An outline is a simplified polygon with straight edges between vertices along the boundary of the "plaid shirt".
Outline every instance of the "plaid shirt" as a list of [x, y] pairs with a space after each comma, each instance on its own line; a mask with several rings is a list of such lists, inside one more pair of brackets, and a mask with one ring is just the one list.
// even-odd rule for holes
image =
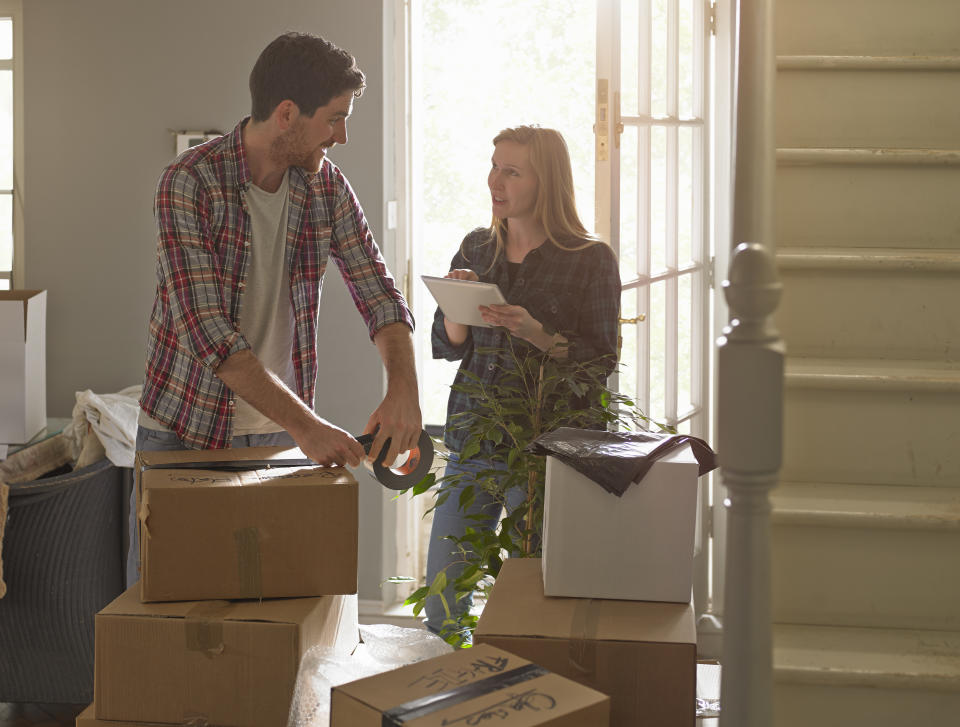
[[[495, 243], [488, 228], [478, 228], [467, 235], [461, 247], [452, 260], [450, 269], [473, 269], [482, 281], [497, 283], [509, 304], [522, 306], [540, 323], [557, 331], [569, 340], [568, 357], [585, 362], [607, 355], [616, 356], [621, 285], [617, 260], [607, 245], [598, 243], [579, 250], [562, 250], [548, 241], [526, 255], [511, 285], [505, 256], [501, 255], [493, 262]], [[505, 348], [507, 333], [497, 328], [471, 327], [464, 343], [455, 347], [447, 336], [439, 307], [435, 314], [431, 335], [434, 359], [462, 360], [454, 384], [467, 382], [464, 371], [468, 371], [487, 382], [494, 382], [502, 371], [496, 364], [496, 356], [477, 352], [478, 348]], [[466, 394], [451, 389], [448, 404], [444, 442], [453, 451], [460, 452], [466, 438], [466, 429], [449, 426], [451, 415], [470, 410], [471, 404]], [[584, 242], [578, 239], [574, 246]]]
[[[231, 445], [235, 404], [232, 392], [213, 372], [230, 355], [251, 347], [237, 326], [245, 285], [252, 231], [246, 204], [246, 191], [251, 181], [242, 141], [243, 119], [231, 133], [187, 151], [162, 172], [154, 204], [158, 230], [157, 293], [150, 320], [145, 383], [140, 405], [147, 414], [170, 428], [191, 448], [223, 448]], [[372, 336], [390, 323], [403, 322], [413, 328], [413, 319], [378, 250], [357, 199], [344, 175], [327, 159], [317, 175], [291, 166], [286, 251], [295, 328], [292, 354], [297, 394], [312, 409], [317, 376], [317, 321], [322, 284], [328, 258], [332, 256]]]

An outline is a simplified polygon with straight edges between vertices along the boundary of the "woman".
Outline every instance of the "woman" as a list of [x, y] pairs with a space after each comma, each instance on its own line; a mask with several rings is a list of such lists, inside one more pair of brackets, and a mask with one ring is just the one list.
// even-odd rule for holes
[[[451, 322], [437, 309], [432, 330], [433, 357], [461, 361], [454, 384], [465, 382], [470, 374], [492, 383], [505, 374], [497, 355], [481, 349], [507, 347], [507, 335], [556, 357], [588, 362], [608, 356], [611, 371], [616, 359], [620, 290], [619, 266], [611, 249], [586, 231], [576, 211], [570, 158], [563, 137], [556, 130], [527, 126], [502, 131], [493, 139], [494, 149], [488, 180], [493, 216], [491, 227], [472, 230], [463, 241], [446, 277], [497, 283], [508, 304], [479, 307], [482, 318], [493, 327], [473, 327]], [[478, 521], [466, 516], [481, 513], [489, 518], [483, 525], [492, 529], [499, 520], [501, 505], [479, 490], [469, 513], [461, 512], [455, 491], [435, 510], [426, 572], [428, 585], [440, 571], [450, 567], [446, 579], [452, 583], [455, 554], [450, 542], [443, 536], [462, 536], [466, 526], [478, 528]], [[444, 440], [451, 453], [445, 476], [492, 467], [482, 450], [478, 458], [462, 461], [457, 458], [467, 436], [464, 427], [451, 426], [451, 418], [471, 408], [466, 394], [451, 389]], [[439, 598], [431, 597], [426, 600], [427, 626], [438, 633], [447, 615]], [[455, 604], [452, 587], [444, 595], [453, 614], [470, 608], [470, 597]], [[507, 494], [507, 507], [511, 510], [523, 502], [526, 493], [515, 488]]]

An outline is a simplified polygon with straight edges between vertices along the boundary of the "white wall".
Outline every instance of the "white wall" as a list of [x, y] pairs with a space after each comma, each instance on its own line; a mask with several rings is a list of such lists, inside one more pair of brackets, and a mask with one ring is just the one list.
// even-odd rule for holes
[[[172, 129], [230, 129], [249, 111], [248, 74], [258, 54], [270, 40], [286, 29], [318, 33], [352, 52], [367, 75], [368, 91], [356, 104], [349, 128], [351, 142], [330, 155], [355, 186], [377, 240], [382, 239], [382, 10], [380, 0], [168, 0], [156, 3], [127, 0], [48, 0], [24, 3], [26, 286], [48, 289], [48, 415], [69, 417], [77, 390], [110, 392], [142, 381], [147, 322], [154, 293], [155, 231], [151, 204], [158, 174], [173, 155]], [[324, 287], [320, 327], [321, 368], [316, 407], [322, 415], [358, 434], [382, 394], [380, 361], [333, 265]], [[361, 473], [360, 598], [379, 598], [381, 535], [381, 488]]]

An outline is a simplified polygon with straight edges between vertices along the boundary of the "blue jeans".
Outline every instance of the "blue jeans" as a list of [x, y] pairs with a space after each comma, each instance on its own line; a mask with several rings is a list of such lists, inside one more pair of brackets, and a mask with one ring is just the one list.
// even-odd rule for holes
[[[475, 500], [467, 512], [459, 509], [459, 497], [464, 487], [475, 482], [471, 475], [482, 469], [506, 469], [504, 464], [474, 459], [462, 462], [452, 453], [445, 471], [445, 476], [463, 473], [467, 475], [454, 487], [449, 488], [450, 495], [433, 513], [433, 521], [428, 551], [426, 583], [430, 585], [441, 570], [445, 570], [449, 585], [443, 593], [453, 618], [468, 611], [474, 602], [472, 594], [456, 602], [452, 583], [463, 569], [463, 564], [449, 565], [459, 560], [456, 546], [443, 536], [463, 537], [466, 527], [496, 529], [503, 507], [479, 487], [474, 488]], [[436, 633], [440, 632], [443, 622], [447, 617], [440, 598], [432, 595], [425, 603], [426, 627]], [[522, 487], [510, 489], [506, 496], [508, 512], [512, 512], [524, 502], [526, 494]], [[485, 515], [485, 520], [468, 519], [467, 515]]]
[[[188, 449], [175, 433], [153, 430], [138, 425], [136, 440], [136, 451], [163, 451]], [[139, 540], [138, 519], [136, 509], [136, 487], [131, 491], [129, 513], [129, 530], [131, 534], [128, 551], [127, 564], [127, 583], [132, 584], [139, 580]], [[285, 431], [275, 433], [243, 435], [232, 438], [232, 447], [279, 446], [296, 446], [292, 437]]]

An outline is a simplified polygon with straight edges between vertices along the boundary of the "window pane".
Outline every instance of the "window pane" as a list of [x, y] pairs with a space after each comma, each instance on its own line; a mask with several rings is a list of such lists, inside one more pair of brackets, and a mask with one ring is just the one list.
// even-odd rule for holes
[[682, 118], [691, 118], [694, 112], [693, 95], [694, 91], [693, 76], [694, 37], [693, 22], [694, 15], [693, 0], [680, 0], [679, 9], [680, 14], [679, 33], [679, 113]]
[[0, 271], [12, 271], [13, 251], [12, 216], [12, 195], [8, 194], [0, 194]]
[[13, 98], [12, 71], [0, 71], [0, 190], [11, 190], [13, 186]]
[[650, 417], [659, 422], [664, 422], [666, 414], [665, 399], [666, 365], [666, 315], [665, 282], [661, 281], [650, 285], [650, 311], [648, 319], [650, 334]]
[[595, 104], [596, 10], [593, 3], [560, 4], [544, 0], [516, 3], [503, 0], [424, 0], [416, 9], [422, 21], [415, 24], [413, 110], [413, 244], [414, 312], [417, 322], [417, 350], [423, 375], [424, 422], [437, 425], [446, 419], [446, 402], [456, 365], [432, 360], [429, 339], [435, 302], [418, 281], [421, 274], [444, 275], [464, 236], [474, 228], [491, 224], [490, 196], [486, 183], [494, 136], [504, 128], [533, 123], [559, 130], [566, 140], [572, 161], [576, 199], [581, 220], [589, 231], [594, 228], [594, 138], [592, 131]]
[[652, 4], [651, 61], [651, 115], [656, 116], [665, 116], [667, 112], [666, 100], [667, 78], [668, 0], [653, 0]]
[[[637, 126], [630, 126], [625, 128], [621, 141], [620, 210], [620, 264], [621, 278], [625, 281], [636, 279], [638, 270], [638, 247], [641, 243], [641, 230], [639, 224], [639, 206], [638, 175], [639, 152], [638, 147], [640, 131]], [[643, 233], [647, 230], [644, 224]]]
[[622, 0], [621, 5], [621, 111], [623, 115], [635, 115], [639, 114], [638, 95], [639, 63], [639, 0]]
[[13, 58], [13, 25], [12, 18], [7, 17], [5, 18], [0, 18], [0, 59], [4, 59], [8, 60]]
[[651, 273], [656, 273], [662, 271], [666, 268], [666, 210], [667, 170], [666, 147], [666, 129], [662, 127], [653, 127], [651, 131], [651, 170], [650, 193], [650, 247]]
[[692, 407], [692, 369], [693, 315], [692, 274], [686, 274], [679, 277], [678, 286], [678, 391], [677, 411], [681, 417]]
[[693, 191], [694, 176], [693, 161], [693, 127], [679, 127], [678, 132], [678, 160], [679, 164], [678, 181], [678, 264], [682, 266], [692, 260], [692, 243], [694, 206]]

